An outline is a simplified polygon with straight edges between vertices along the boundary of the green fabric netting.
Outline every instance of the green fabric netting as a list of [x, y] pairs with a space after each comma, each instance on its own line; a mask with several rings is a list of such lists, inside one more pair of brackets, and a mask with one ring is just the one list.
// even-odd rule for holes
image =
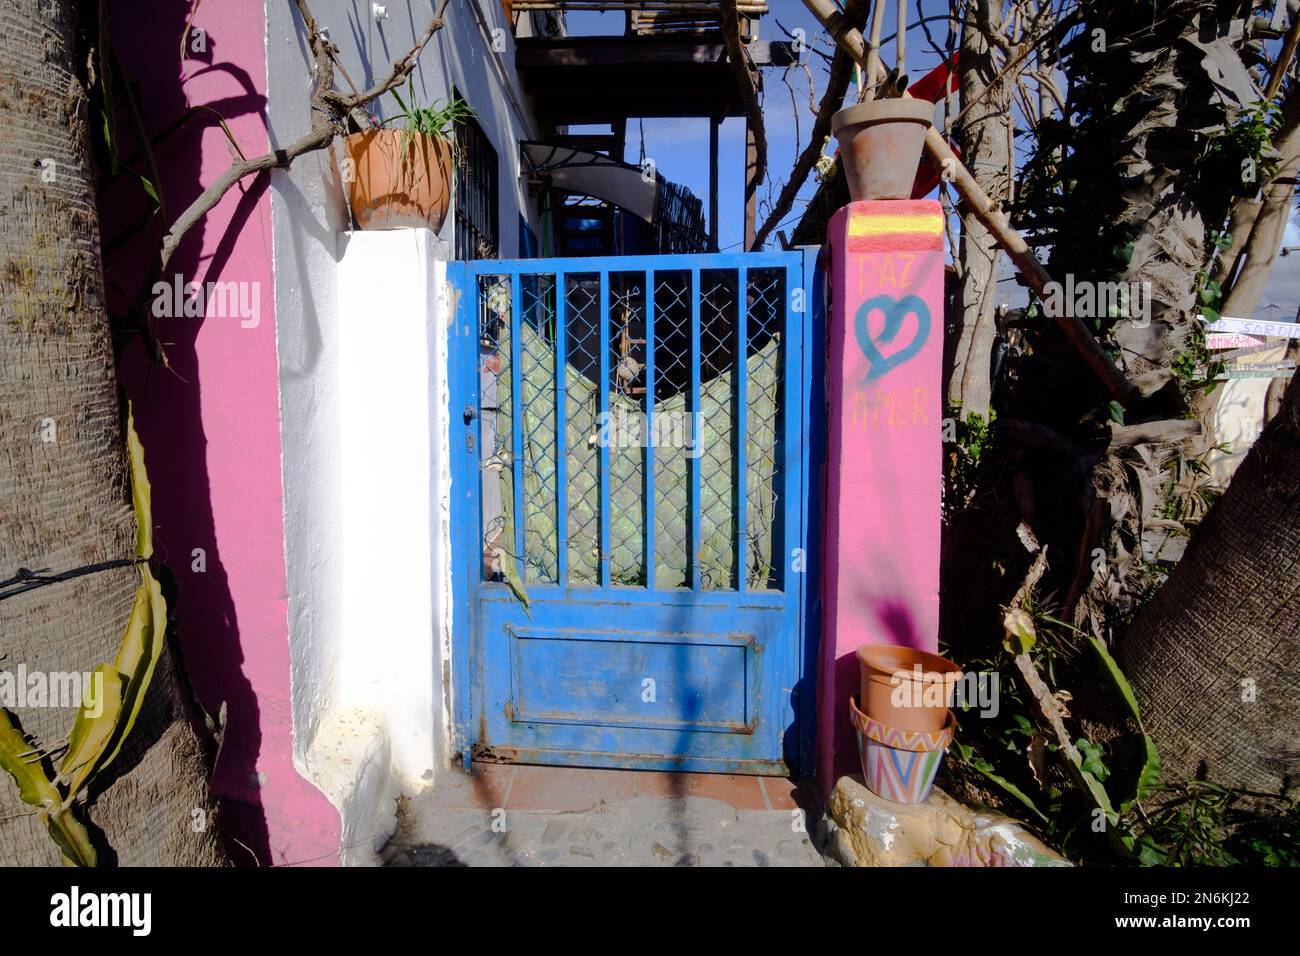
[[[689, 587], [690, 449], [682, 447], [641, 448], [642, 405], [611, 392], [611, 419], [628, 421], [631, 445], [610, 444], [609, 453], [611, 492], [610, 516], [611, 578], [616, 584], [645, 585], [644, 469], [647, 452], [653, 452], [655, 501], [655, 588]], [[525, 535], [524, 583], [557, 581], [554, 357], [552, 344], [525, 322], [521, 342]], [[700, 421], [702, 429], [700, 542], [698, 560], [704, 589], [727, 589], [736, 587], [734, 462], [733, 443], [738, 418], [731, 371], [700, 385]], [[747, 359], [747, 519], [749, 536], [745, 566], [749, 588], [779, 586], [780, 567], [773, 573], [777, 497], [774, 491], [781, 343], [775, 337]], [[578, 586], [599, 584], [599, 386], [566, 363], [566, 480], [569, 582]], [[500, 545], [508, 555], [513, 549], [512, 480], [509, 442], [504, 445], [501, 468], [484, 471], [484, 481], [498, 480], [504, 516]], [[691, 440], [684, 393], [656, 402], [655, 411], [661, 434]], [[509, 369], [497, 378], [496, 434], [509, 437], [511, 406]]]

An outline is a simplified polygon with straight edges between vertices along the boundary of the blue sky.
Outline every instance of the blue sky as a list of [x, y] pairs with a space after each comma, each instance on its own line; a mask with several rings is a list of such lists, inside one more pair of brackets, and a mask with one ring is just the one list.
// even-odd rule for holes
[[[828, 63], [823, 58], [806, 53], [804, 58], [815, 88], [811, 110], [809, 100], [809, 76], [801, 68], [764, 70], [763, 107], [768, 144], [768, 181], [760, 191], [760, 200], [771, 187], [772, 199], [777, 195], [811, 129], [815, 108], [825, 91]], [[647, 155], [667, 179], [687, 186], [708, 203], [709, 122], [705, 119], [648, 119], [643, 120]], [[744, 120], [739, 117], [725, 121], [720, 132], [720, 219], [719, 242], [724, 250], [739, 251], [743, 235]], [[804, 31], [809, 43], [820, 37], [819, 50], [834, 53], [828, 37], [800, 0], [768, 0], [769, 13], [758, 22], [760, 39], [788, 40], [783, 28]], [[624, 21], [622, 13], [570, 13], [566, 17], [570, 33], [577, 35], [622, 34]], [[929, 50], [919, 27], [909, 31], [907, 54], [910, 74], [917, 77], [939, 64], [940, 58]], [[635, 164], [640, 157], [640, 129], [636, 120], [629, 122], [626, 160]], [[788, 218], [787, 230], [792, 229], [817, 184], [810, 176]], [[883, 36], [894, 34], [895, 4], [889, 4]], [[922, 5], [936, 13], [946, 10], [946, 3], [924, 0]], [[939, 23], [930, 25], [939, 43], [946, 37], [946, 25]], [[888, 62], [895, 60], [892, 43], [885, 48]], [[795, 93], [795, 105], [783, 78], [783, 73]], [[759, 223], [766, 217], [760, 204]], [[799, 110], [797, 140], [795, 108]], [[777, 244], [774, 236], [768, 246]]]
[[[768, 142], [768, 180], [760, 190], [760, 199], [769, 194], [774, 200], [807, 138], [827, 80], [827, 60], [807, 52], [803, 58], [814, 83], [810, 105], [809, 75], [802, 68], [764, 70], [763, 108]], [[667, 179], [687, 186], [707, 204], [709, 128], [707, 119], [649, 119], [628, 122], [626, 159], [635, 164], [641, 156], [641, 136], [644, 129], [645, 153]], [[744, 120], [734, 117], [723, 124], [720, 137], [720, 245], [724, 250], [738, 251], [743, 237]], [[787, 39], [786, 31], [804, 30], [809, 42], [820, 39], [817, 48], [829, 54], [834, 51], [819, 24], [800, 0], [768, 0], [769, 13], [759, 21], [760, 38], [770, 40]], [[1295, 315], [1300, 301], [1300, 254], [1277, 259], [1259, 310], [1264, 313], [1271, 304], [1278, 319]], [[571, 35], [622, 34], [624, 27], [623, 13], [569, 13], [566, 18]], [[907, 34], [907, 65], [914, 81], [942, 62], [917, 24]], [[815, 190], [816, 182], [811, 176], [781, 228], [792, 229]], [[1013, 281], [1004, 257], [1001, 285], [1011, 306], [1022, 304], [1026, 293]], [[941, 16], [947, 12], [947, 0], [920, 0], [920, 6], [927, 16]], [[1293, 212], [1284, 245], [1300, 247], [1300, 218]], [[883, 37], [896, 33], [895, 3], [888, 3]], [[947, 23], [938, 21], [927, 24], [937, 43], [946, 43]], [[895, 43], [887, 42], [882, 53], [887, 63], [895, 62]], [[916, 23], [917, 3], [908, 2], [908, 20]], [[759, 224], [766, 217], [760, 200]], [[777, 244], [774, 236], [767, 245]]]

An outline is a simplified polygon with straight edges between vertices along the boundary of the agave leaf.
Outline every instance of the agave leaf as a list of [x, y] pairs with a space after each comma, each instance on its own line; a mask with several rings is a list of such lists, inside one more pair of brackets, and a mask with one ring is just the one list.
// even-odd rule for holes
[[0, 709], [0, 767], [10, 774], [17, 784], [20, 798], [26, 803], [40, 810], [42, 820], [55, 843], [64, 855], [67, 862], [82, 866], [96, 866], [97, 856], [86, 829], [65, 806], [57, 787], [46, 775], [45, 770], [28, 741], [14, 725], [7, 711]]
[[505, 582], [515, 596], [520, 602], [527, 614], [531, 617], [530, 608], [530, 599], [524, 583], [518, 571], [517, 561], [512, 553], [506, 552], [501, 555], [501, 569]]
[[114, 729], [112, 749], [98, 766], [99, 770], [111, 763], [120, 751], [136, 720], [164, 643], [166, 623], [166, 607], [159, 584], [153, 577], [147, 565], [140, 565], [142, 582], [136, 594], [126, 632], [113, 666], [126, 681], [117, 725]]
[[[112, 666], [124, 681], [119, 712], [111, 738], [112, 748], [95, 769], [102, 769], [115, 759], [135, 722], [164, 644], [166, 625], [166, 605], [161, 590], [147, 563], [140, 563], [139, 568], [141, 583], [136, 593], [124, 636]], [[137, 555], [147, 560], [153, 553], [150, 487], [145, 466], [143, 448], [135, 431], [132, 408], [128, 403], [127, 443], [131, 470], [132, 494], [137, 526]]]
[[1125, 812], [1134, 803], [1146, 798], [1158, 785], [1160, 770], [1160, 760], [1154, 740], [1145, 732], [1137, 699], [1126, 677], [1104, 644], [1098, 638], [1090, 635], [1088, 639], [1115, 691], [1126, 710], [1141, 730], [1144, 750], [1144, 762], [1126, 796], [1120, 803], [1120, 813]]
[[972, 766], [988, 779], [1010, 795], [1015, 798], [1036, 816], [1045, 823], [1049, 822], [1047, 817], [1022, 790], [1013, 783], [995, 772], [991, 764], [983, 760], [978, 760]]
[[160, 196], [152, 181], [144, 175], [132, 169], [131, 168], [130, 172], [136, 177], [144, 191], [154, 203], [156, 207], [161, 207], [161, 201]]
[[1138, 703], [1130, 685], [1119, 666], [1103, 643], [1096, 636], [1089, 635], [1088, 640], [1102, 665], [1105, 673], [1131, 717], [1140, 725], [1141, 721]]
[[108, 34], [108, 25], [107, 0], [99, 0], [97, 5], [98, 39], [93, 55], [102, 95], [101, 122], [103, 136], [110, 161], [111, 173], [116, 174], [119, 168], [118, 150], [114, 114], [115, 105], [109, 57], [110, 45]]
[[143, 155], [148, 173], [148, 178], [135, 171], [131, 170], [140, 180], [142, 186], [155, 203], [156, 209], [163, 221], [167, 221], [166, 207], [161, 194], [161, 179], [148, 130], [144, 123], [132, 85], [127, 78], [112, 47], [108, 46], [106, 50], [108, 62], [105, 66], [112, 69], [115, 76], [121, 80], [120, 89], [131, 121], [139, 151]]
[[18, 787], [20, 798], [29, 805], [46, 810], [57, 808], [62, 802], [60, 794], [52, 781], [47, 777], [39, 760], [35, 758], [33, 748], [13, 723], [7, 710], [0, 709], [0, 766], [13, 777]]
[[1139, 802], [1148, 796], [1158, 787], [1161, 767], [1158, 752], [1154, 741], [1150, 735], [1143, 733], [1143, 739], [1145, 760], [1137, 778], [1133, 791], [1132, 796], [1121, 803], [1121, 812], [1126, 812], [1135, 802]]
[[1118, 821], [1118, 816], [1115, 811], [1105, 788], [1091, 772], [1082, 769], [1080, 762], [1075, 763], [1084, 781], [1094, 798], [1098, 807], [1103, 810], [1108, 822], [1113, 825]]
[[954, 741], [953, 746], [960, 758], [1008, 794], [1016, 799], [1035, 815], [1045, 823], [1049, 822], [1048, 818], [1026, 793], [1013, 783], [997, 773], [989, 761], [977, 755], [971, 746]]
[[51, 838], [64, 854], [65, 862], [80, 867], [95, 867], [97, 863], [97, 854], [90, 840], [89, 833], [81, 822], [75, 818], [71, 809], [64, 809], [42, 815]]
[[136, 553], [138, 557], [147, 559], [153, 556], [150, 486], [145, 466], [143, 447], [135, 430], [132, 406], [128, 401], [127, 444], [131, 477], [131, 485], [133, 505], [136, 517]]
[[98, 714], [93, 714], [84, 701], [78, 712], [65, 754], [59, 768], [59, 774], [68, 784], [68, 800], [76, 795], [94, 770], [99, 757], [104, 753], [116, 730], [126, 688], [122, 675], [111, 665], [103, 664], [94, 673], [102, 676], [100, 699], [90, 702], [97, 705]]
[[403, 117], [409, 114], [409, 110], [395, 88], [394, 90], [390, 91], [392, 95], [397, 102], [402, 111]]
[[971, 762], [971, 766], [977, 770], [1011, 796], [1018, 800], [1036, 817], [1047, 824], [1048, 820], [1047, 814], [1040, 810], [1028, 794], [993, 769], [993, 764], [981, 757]]

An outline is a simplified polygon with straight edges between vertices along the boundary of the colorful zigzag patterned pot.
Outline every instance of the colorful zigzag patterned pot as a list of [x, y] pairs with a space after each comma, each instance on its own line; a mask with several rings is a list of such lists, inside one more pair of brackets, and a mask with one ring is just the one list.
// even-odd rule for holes
[[866, 785], [871, 791], [884, 799], [903, 804], [921, 803], [928, 797], [938, 770], [955, 729], [955, 715], [950, 711], [943, 729], [933, 733], [911, 732], [889, 727], [863, 713], [851, 697], [850, 710]]

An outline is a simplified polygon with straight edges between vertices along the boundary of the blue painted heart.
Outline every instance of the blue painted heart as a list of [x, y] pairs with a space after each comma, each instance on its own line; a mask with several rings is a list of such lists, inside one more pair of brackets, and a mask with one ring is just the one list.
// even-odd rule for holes
[[[869, 363], [868, 380], [878, 378], [915, 356], [925, 344], [930, 331], [931, 317], [926, 301], [915, 295], [907, 295], [899, 299], [881, 293], [868, 299], [861, 304], [856, 313], [854, 330], [860, 348]], [[905, 317], [913, 313], [917, 318], [917, 330], [911, 342], [886, 357], [879, 347], [891, 344], [902, 328]], [[876, 309], [883, 313], [885, 321], [880, 333], [873, 339], [868, 328], [868, 317]]]

